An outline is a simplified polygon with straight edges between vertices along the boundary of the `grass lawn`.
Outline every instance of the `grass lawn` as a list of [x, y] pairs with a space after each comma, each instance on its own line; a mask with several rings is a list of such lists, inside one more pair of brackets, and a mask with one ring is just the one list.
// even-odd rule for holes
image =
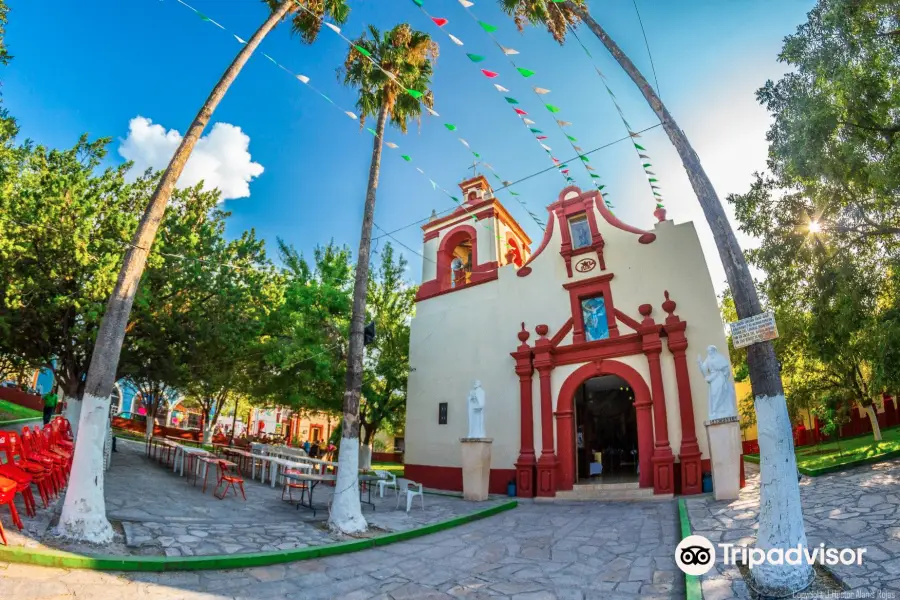
[[390, 463], [372, 462], [372, 470], [384, 470], [392, 473], [398, 477], [403, 477], [405, 468], [403, 464], [397, 463]]
[[[830, 442], [798, 448], [796, 452], [798, 467], [807, 470], [818, 470], [867, 459], [873, 459], [894, 452], [900, 452], [900, 428], [882, 429], [882, 442], [874, 441], [871, 433], [858, 437], [844, 439], [839, 442]], [[758, 462], [758, 455], [750, 455], [753, 462]]]
[[4, 400], [0, 400], [0, 422], [31, 418], [42, 418], [42, 413], [38, 411], [9, 402]]

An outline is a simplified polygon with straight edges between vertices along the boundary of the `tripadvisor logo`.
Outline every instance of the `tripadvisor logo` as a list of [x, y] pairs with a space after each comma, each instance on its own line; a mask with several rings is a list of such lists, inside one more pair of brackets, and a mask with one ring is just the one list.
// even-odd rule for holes
[[[763, 564], [778, 565], [818, 564], [832, 566], [839, 564], [846, 565], [861, 565], [863, 556], [866, 552], [866, 548], [826, 548], [824, 544], [812, 548], [799, 546], [786, 549], [772, 548], [767, 551], [760, 548], [750, 548], [729, 543], [719, 544], [724, 565], [746, 564], [750, 569]], [[686, 575], [702, 576], [711, 570], [716, 560], [716, 547], [706, 538], [699, 535], [692, 535], [683, 539], [675, 549], [675, 560], [677, 565]]]

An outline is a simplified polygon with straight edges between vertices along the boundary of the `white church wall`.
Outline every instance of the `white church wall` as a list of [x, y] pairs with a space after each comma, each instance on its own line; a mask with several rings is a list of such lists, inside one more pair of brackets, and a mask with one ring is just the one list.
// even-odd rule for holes
[[424, 259], [423, 260], [422, 273], [423, 271], [422, 281], [429, 281], [437, 278], [437, 256], [439, 245], [439, 239], [435, 238], [429, 240], [424, 243], [423, 252]]
[[476, 222], [470, 220], [476, 231], [477, 236], [478, 256], [478, 264], [484, 264], [498, 260], [496, 249], [497, 243], [495, 225], [497, 220], [493, 217], [480, 220]]

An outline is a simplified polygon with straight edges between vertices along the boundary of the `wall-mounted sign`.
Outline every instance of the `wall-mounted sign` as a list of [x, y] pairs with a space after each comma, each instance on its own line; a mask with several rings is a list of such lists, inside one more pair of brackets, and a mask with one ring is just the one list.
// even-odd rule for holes
[[779, 336], [773, 312], [766, 312], [729, 324], [732, 337], [732, 341], [735, 348], [741, 348], [754, 344], [775, 339]]
[[448, 414], [448, 403], [444, 402], [439, 403], [439, 424], [443, 425], [447, 424]]
[[597, 263], [595, 259], [591, 258], [584, 258], [576, 263], [575, 268], [576, 272], [584, 273], [588, 272], [594, 269]]

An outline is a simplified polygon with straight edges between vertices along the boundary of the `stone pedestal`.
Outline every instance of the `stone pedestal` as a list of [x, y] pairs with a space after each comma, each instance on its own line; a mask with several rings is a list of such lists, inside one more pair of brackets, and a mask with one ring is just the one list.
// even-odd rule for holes
[[483, 501], [488, 499], [491, 461], [491, 452], [492, 438], [461, 438], [462, 460], [463, 490], [464, 499], [471, 501]]
[[737, 416], [705, 422], [712, 469], [714, 496], [716, 500], [733, 500], [738, 498], [740, 487], [740, 465], [742, 448], [740, 436], [740, 428]]

